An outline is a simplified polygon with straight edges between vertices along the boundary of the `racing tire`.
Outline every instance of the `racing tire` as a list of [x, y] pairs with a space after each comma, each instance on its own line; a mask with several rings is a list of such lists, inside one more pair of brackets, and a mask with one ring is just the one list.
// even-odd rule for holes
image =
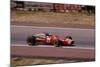
[[70, 45], [72, 46], [76, 46], [72, 44], [76, 43], [74, 42], [76, 41], [72, 41]]
[[59, 39], [57, 44], [56, 47], [60, 47], [62, 44], [62, 43]]
[[76, 45], [72, 45], [76, 42], [74, 41], [72, 41], [71, 44], [67, 45], [68, 46], [74, 46]]
[[36, 37], [34, 36], [30, 36], [27, 38], [27, 42], [29, 46], [35, 46], [36, 42]]
[[62, 45], [62, 41], [58, 40], [55, 46], [56, 47], [61, 47]]

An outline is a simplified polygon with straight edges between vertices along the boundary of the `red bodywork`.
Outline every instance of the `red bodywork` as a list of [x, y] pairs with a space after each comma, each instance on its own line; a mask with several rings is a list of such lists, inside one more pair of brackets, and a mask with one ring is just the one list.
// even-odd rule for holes
[[[69, 41], [63, 38], [57, 37], [59, 36], [54, 36], [53, 38], [52, 34], [50, 37], [49, 35], [50, 41], [49, 43], [47, 42], [47, 38], [36, 38], [36, 42], [39, 42], [48, 43], [49, 45], [53, 45], [52, 42], [53, 41], [55, 41], [59, 40], [60, 41], [62, 46], [68, 46], [73, 45], [67, 42]], [[73, 41], [72, 39], [71, 41]], [[55, 38], [55, 39], [54, 40], [54, 38]]]

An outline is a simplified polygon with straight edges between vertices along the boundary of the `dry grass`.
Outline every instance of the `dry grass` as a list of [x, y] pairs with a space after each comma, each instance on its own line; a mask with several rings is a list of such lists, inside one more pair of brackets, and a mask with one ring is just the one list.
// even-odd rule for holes
[[43, 26], [43, 23], [45, 27], [45, 24], [51, 24], [52, 27], [52, 24], [66, 25], [67, 26], [69, 24], [75, 25], [73, 24], [80, 25], [84, 25], [82, 26], [86, 25], [91, 26], [95, 26], [95, 16], [93, 15], [89, 16], [85, 14], [79, 13], [60, 13], [46, 12], [25, 12], [19, 11], [21, 12], [17, 11], [13, 11], [15, 12], [12, 12], [11, 17], [11, 22], [12, 20], [14, 24], [14, 21], [22, 23], [25, 22], [23, 23], [28, 22], [30, 22], [34, 24], [32, 25], [37, 24], [39, 24], [37, 25], [42, 24]]
[[63, 63], [76, 62], [73, 60], [69, 60], [71, 61], [62, 59], [58, 59], [44, 58], [26, 58], [14, 57], [15, 58], [11, 58], [11, 66], [13, 67], [20, 66], [33, 65], [37, 65], [50, 64], [56, 64]]

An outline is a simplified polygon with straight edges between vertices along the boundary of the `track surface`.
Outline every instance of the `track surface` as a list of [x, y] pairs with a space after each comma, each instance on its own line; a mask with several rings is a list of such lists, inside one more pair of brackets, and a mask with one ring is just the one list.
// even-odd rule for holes
[[85, 29], [71, 28], [64, 28], [50, 27], [42, 27], [28, 26], [21, 26], [11, 25], [11, 46], [15, 46], [14, 45], [18, 46], [19, 45], [20, 47], [20, 44], [24, 46], [27, 45], [26, 40], [27, 37], [33, 34], [44, 32], [48, 32], [59, 35], [59, 36], [63, 37], [67, 35], [71, 35], [73, 39], [74, 41], [75, 39], [75, 44], [76, 46], [75, 47], [92, 48], [96, 47], [95, 46], [95, 33], [94, 35], [95, 30], [93, 29]]
[[[82, 60], [95, 60], [95, 42], [94, 29], [79, 29], [69, 28], [65, 28], [49, 27], [41, 27], [25, 26], [13, 26], [15, 25], [11, 26], [11, 56], [15, 56], [28, 57], [52, 57], [65, 58], [69, 59]], [[39, 33], [41, 32], [48, 32], [56, 34], [62, 37], [66, 36], [67, 35], [71, 35], [73, 39], [74, 41], [75, 39], [75, 44], [73, 44], [77, 46], [73, 47], [60, 47], [48, 46], [48, 45], [46, 46], [42, 45], [36, 46], [32, 47], [34, 46], [28, 46], [26, 43], [26, 38], [31, 35], [34, 34]]]
[[66, 48], [68, 49], [64, 48], [58, 47], [60, 48], [56, 47], [32, 47], [28, 46], [30, 47], [27, 47], [23, 46], [25, 47], [21, 46], [12, 46], [11, 50], [12, 52], [11, 51], [12, 56], [28, 57], [50, 57], [54, 58], [52, 57], [60, 58], [64, 58], [76, 60], [89, 60], [87, 61], [91, 60], [95, 60], [95, 53], [94, 49], [81, 49], [73, 48], [75, 49], [71, 48]]

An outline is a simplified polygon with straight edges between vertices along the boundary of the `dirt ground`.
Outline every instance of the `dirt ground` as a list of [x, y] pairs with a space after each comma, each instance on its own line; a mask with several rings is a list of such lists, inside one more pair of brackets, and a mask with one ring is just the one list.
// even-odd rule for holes
[[49, 27], [47, 26], [52, 27], [60, 27], [75, 28], [95, 28], [95, 15], [89, 15], [82, 13], [76, 13], [78, 12], [74, 13], [69, 13], [71, 12], [65, 13], [61, 13], [47, 12], [36, 12], [22, 11], [12, 11], [11, 14], [11, 25], [24, 25], [39, 26], [44, 26]]
[[[34, 58], [36, 57], [31, 58], [27, 58], [23, 57], [24, 58], [20, 57], [15, 57], [11, 58], [11, 67], [24, 66], [38, 65], [52, 64], [56, 64], [69, 63], [82, 62], [86, 60], [72, 60], [64, 59], [58, 58], [60, 59], [56, 58]], [[88, 60], [88, 62], [89, 62], [89, 61]]]

